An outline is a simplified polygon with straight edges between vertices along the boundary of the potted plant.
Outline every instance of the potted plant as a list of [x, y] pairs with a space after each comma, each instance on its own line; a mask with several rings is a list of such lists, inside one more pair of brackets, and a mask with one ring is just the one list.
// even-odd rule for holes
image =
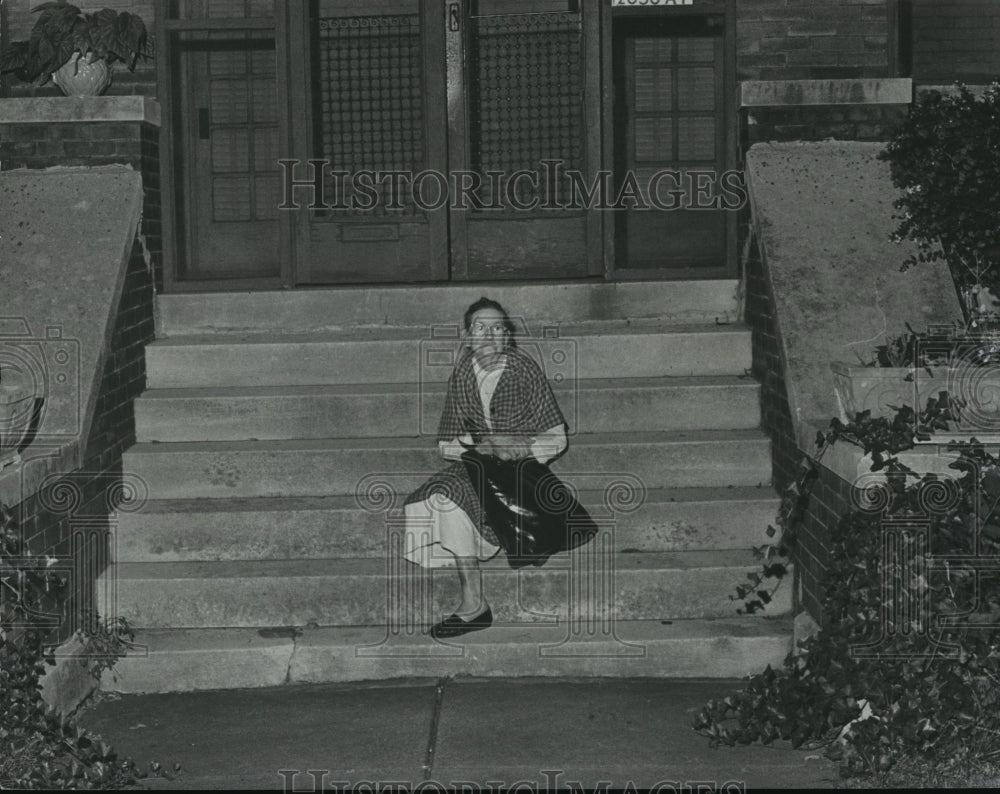
[[902, 212], [894, 237], [895, 241], [910, 240], [916, 242], [918, 251], [903, 263], [902, 270], [920, 262], [945, 260], [954, 278], [970, 332], [1000, 329], [1000, 224], [1000, 84], [996, 81], [979, 97], [959, 83], [953, 96], [933, 91], [922, 93], [880, 157], [889, 163], [894, 184], [904, 192], [894, 204]]
[[74, 5], [60, 2], [47, 2], [33, 9], [39, 15], [28, 40], [10, 43], [0, 55], [0, 73], [13, 73], [18, 79], [43, 85], [51, 78], [66, 95], [101, 95], [111, 82], [111, 64], [119, 60], [133, 71], [139, 57], [148, 57], [146, 27], [141, 18], [131, 13], [105, 9], [92, 13], [84, 13]]

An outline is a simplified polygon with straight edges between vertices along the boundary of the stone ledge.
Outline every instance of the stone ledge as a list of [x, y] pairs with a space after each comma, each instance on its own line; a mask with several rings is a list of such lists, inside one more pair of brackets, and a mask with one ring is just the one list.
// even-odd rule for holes
[[772, 81], [743, 81], [740, 86], [740, 108], [759, 107], [822, 105], [911, 104], [913, 88], [911, 78], [884, 78], [878, 79], [776, 80]]
[[0, 99], [0, 124], [35, 123], [97, 122], [145, 122], [157, 127], [161, 126], [161, 113], [159, 103], [151, 97], [135, 95], [121, 96], [79, 97], [33, 97]]

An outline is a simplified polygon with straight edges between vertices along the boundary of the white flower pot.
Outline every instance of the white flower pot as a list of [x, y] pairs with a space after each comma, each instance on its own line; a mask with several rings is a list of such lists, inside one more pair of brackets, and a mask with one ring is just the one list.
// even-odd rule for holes
[[52, 75], [53, 80], [67, 96], [100, 96], [111, 83], [112, 76], [110, 67], [102, 58], [86, 57], [81, 57], [79, 53], [75, 53], [70, 59]]

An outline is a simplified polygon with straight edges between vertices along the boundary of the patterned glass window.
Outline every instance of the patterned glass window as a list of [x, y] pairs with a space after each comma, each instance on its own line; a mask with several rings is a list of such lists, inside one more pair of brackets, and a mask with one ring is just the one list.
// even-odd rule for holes
[[[421, 33], [419, 14], [319, 18], [314, 79], [315, 136], [320, 150], [319, 157], [331, 160], [331, 169], [349, 172], [398, 170], [416, 172], [422, 170], [425, 159]], [[399, 191], [403, 209], [390, 208], [390, 184], [374, 185], [379, 197], [373, 210], [335, 210], [335, 214], [401, 215], [419, 212], [411, 203], [408, 190]], [[328, 196], [342, 195], [345, 188], [328, 175]], [[349, 202], [352, 196], [349, 190], [345, 197]]]
[[[583, 169], [585, 152], [583, 43], [581, 13], [577, 3], [561, 3], [570, 10], [560, 11], [472, 16], [469, 40], [469, 129], [472, 169], [484, 175], [490, 170], [510, 173], [522, 169], [537, 172], [543, 159], [561, 160], [563, 169]], [[528, 201], [537, 195], [528, 181], [522, 179], [518, 184], [521, 201]]]

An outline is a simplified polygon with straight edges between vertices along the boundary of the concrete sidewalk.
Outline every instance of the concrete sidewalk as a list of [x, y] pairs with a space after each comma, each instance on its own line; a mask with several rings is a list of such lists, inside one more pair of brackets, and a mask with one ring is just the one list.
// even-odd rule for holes
[[[175, 780], [150, 779], [149, 788], [293, 788], [303, 791], [332, 790], [381, 791], [393, 784], [412, 790], [425, 781], [472, 792], [528, 783], [521, 790], [598, 786], [604, 780], [613, 788], [652, 788], [663, 782], [665, 791], [702, 784], [743, 787], [833, 788], [839, 780], [836, 767], [817, 751], [792, 750], [788, 744], [714, 749], [690, 728], [693, 715], [708, 699], [722, 697], [739, 689], [740, 682], [715, 680], [609, 679], [443, 679], [273, 688], [159, 695], [107, 696], [80, 716], [80, 723], [114, 744], [119, 753], [132, 756], [140, 766], [156, 759], [168, 770], [179, 762], [183, 770]], [[442, 790], [429, 783], [421, 790]]]

